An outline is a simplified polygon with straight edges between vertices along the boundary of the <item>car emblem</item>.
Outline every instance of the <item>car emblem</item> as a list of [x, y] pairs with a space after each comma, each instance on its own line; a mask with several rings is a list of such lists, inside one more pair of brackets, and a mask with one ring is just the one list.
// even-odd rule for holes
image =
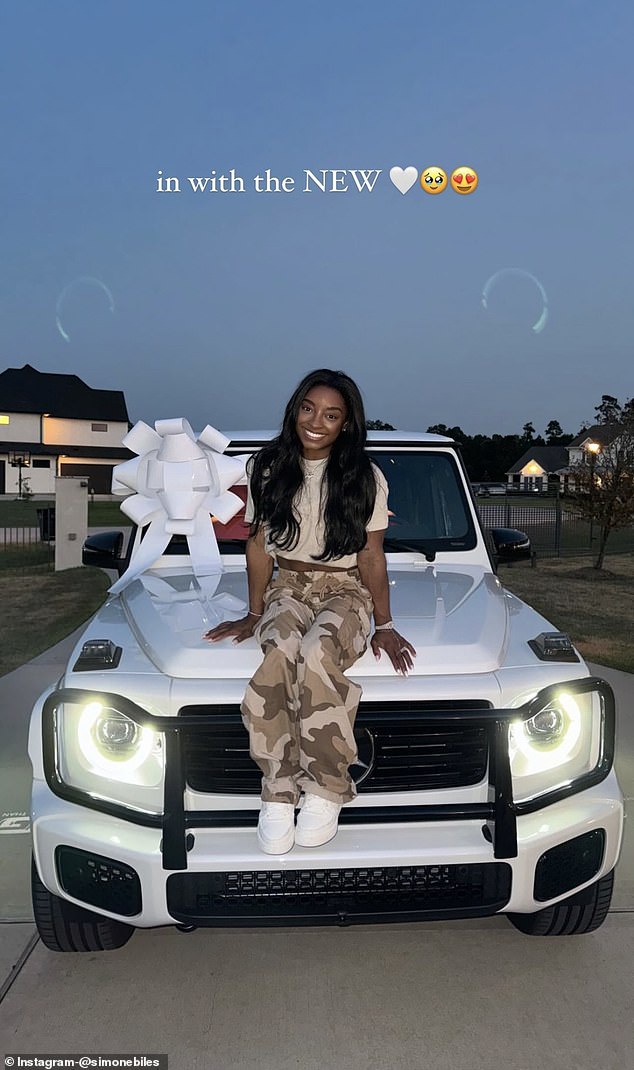
[[369, 730], [364, 728], [355, 730], [355, 738], [358, 749], [358, 754], [356, 760], [350, 765], [350, 773], [356, 785], [360, 784], [368, 778], [373, 770], [375, 759], [375, 743], [373, 735]]

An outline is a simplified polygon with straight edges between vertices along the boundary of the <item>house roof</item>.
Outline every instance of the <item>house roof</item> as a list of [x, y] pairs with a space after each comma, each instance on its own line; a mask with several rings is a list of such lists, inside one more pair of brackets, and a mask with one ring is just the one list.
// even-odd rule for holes
[[609, 445], [618, 433], [618, 428], [613, 425], [594, 425], [583, 431], [572, 440], [569, 444], [569, 448], [580, 447], [585, 442], [589, 440], [598, 442], [602, 446]]
[[528, 449], [506, 473], [511, 474], [520, 472], [529, 462], [534, 461], [548, 473], [554, 473], [568, 465], [568, 451], [566, 447], [560, 446], [535, 446]]
[[60, 418], [119, 421], [128, 423], [129, 419], [123, 391], [92, 389], [76, 375], [42, 372], [27, 364], [20, 368], [9, 368], [0, 374], [0, 405], [6, 413], [48, 414]]

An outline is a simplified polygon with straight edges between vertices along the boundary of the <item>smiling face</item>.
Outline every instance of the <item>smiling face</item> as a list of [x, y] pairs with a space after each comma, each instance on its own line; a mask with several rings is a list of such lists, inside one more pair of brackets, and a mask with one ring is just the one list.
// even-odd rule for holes
[[478, 175], [471, 167], [463, 166], [453, 170], [451, 177], [451, 184], [453, 189], [460, 194], [467, 194], [471, 193], [477, 188], [478, 182]]
[[347, 416], [347, 411], [344, 399], [338, 390], [318, 384], [309, 390], [300, 403], [295, 428], [302, 447], [303, 455], [306, 459], [318, 460], [328, 456], [334, 443], [344, 428]]
[[447, 187], [447, 175], [441, 168], [433, 166], [425, 169], [421, 174], [420, 183], [423, 190], [428, 193], [433, 194], [441, 193]]

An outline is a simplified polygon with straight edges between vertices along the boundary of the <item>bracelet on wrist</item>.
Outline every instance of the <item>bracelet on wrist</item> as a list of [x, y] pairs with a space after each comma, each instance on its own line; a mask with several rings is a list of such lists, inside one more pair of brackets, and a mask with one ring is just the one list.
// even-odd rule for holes
[[395, 626], [393, 620], [391, 620], [381, 624], [375, 624], [375, 631], [394, 630]]
[[263, 614], [261, 613], [256, 613], [250, 610], [248, 611], [248, 615], [250, 615], [258, 618], [262, 617]]

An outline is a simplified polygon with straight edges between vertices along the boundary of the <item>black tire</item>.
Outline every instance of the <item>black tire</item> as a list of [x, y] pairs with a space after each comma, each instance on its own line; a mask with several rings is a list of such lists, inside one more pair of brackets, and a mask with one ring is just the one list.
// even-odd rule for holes
[[77, 906], [51, 893], [40, 880], [34, 860], [32, 860], [32, 903], [36, 926], [41, 940], [48, 949], [59, 952], [92, 952], [118, 949], [128, 942], [134, 931], [134, 927], [122, 922], [98, 915]]
[[606, 919], [611, 902], [614, 880], [613, 870], [597, 882], [566, 900], [532, 914], [509, 913], [507, 917], [516, 928], [527, 935], [548, 936], [573, 935], [590, 933], [597, 929]]

